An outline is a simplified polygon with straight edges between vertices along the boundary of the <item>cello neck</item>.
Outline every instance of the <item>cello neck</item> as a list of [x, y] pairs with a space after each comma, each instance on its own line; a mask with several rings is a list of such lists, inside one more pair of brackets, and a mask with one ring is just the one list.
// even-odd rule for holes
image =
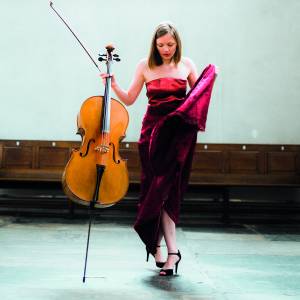
[[107, 134], [109, 134], [110, 130], [110, 114], [111, 94], [111, 80], [112, 58], [112, 51], [115, 49], [111, 46], [106, 46], [107, 51], [106, 58], [107, 74], [110, 76], [106, 78], [106, 80], [103, 105], [102, 114], [102, 122], [101, 127], [102, 133]]

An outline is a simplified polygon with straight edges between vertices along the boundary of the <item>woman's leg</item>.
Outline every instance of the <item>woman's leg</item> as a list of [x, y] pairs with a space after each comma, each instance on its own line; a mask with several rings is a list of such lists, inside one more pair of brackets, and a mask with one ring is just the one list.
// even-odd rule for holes
[[[164, 261], [161, 249], [161, 247], [157, 247], [156, 249], [155, 260], [157, 262], [162, 262]], [[163, 235], [163, 232], [161, 226], [160, 227], [158, 238], [157, 245], [158, 246], [162, 245], [161, 244], [162, 239]]]
[[[162, 224], [163, 232], [167, 247], [168, 251], [168, 253], [177, 253], [178, 249], [176, 243], [176, 227], [174, 222], [169, 216], [165, 210], [163, 210], [162, 217]], [[174, 255], [169, 255], [163, 269], [171, 269], [175, 266], [174, 265], [178, 260], [178, 256]]]

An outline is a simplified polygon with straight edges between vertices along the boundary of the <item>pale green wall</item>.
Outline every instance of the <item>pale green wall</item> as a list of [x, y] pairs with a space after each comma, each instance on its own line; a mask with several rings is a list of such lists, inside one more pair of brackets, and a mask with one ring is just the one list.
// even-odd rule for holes
[[[300, 0], [294, 0], [153, 0], [149, 1], [137, 0], [117, 0], [111, 1], [89, 0], [55, 0], [54, 5], [67, 19], [72, 27], [96, 58], [107, 43], [113, 42], [123, 61], [114, 65], [114, 71], [121, 85], [126, 88], [129, 84], [137, 62], [147, 55], [152, 32], [157, 24], [164, 20], [173, 20], [181, 34], [184, 46], [184, 55], [191, 57], [197, 65], [199, 72], [210, 62], [219, 66], [220, 73], [216, 83], [209, 112], [206, 132], [200, 136], [199, 141], [217, 143], [283, 143], [300, 144], [299, 104], [300, 92], [299, 84], [300, 80]], [[1, 0], [0, 17], [1, 36], [0, 40], [1, 52], [0, 87], [1, 113], [0, 139], [76, 140], [76, 116], [82, 102], [85, 98], [104, 92], [96, 69], [90, 62], [73, 37], [66, 29], [50, 8], [48, 0]], [[131, 117], [126, 140], [137, 141], [141, 124], [147, 101], [144, 91], [134, 106], [128, 108]]]

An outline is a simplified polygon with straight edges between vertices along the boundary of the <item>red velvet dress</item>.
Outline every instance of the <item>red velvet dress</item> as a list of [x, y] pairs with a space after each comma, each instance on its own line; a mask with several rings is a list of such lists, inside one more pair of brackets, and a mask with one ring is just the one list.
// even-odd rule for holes
[[141, 187], [137, 218], [134, 227], [150, 253], [155, 254], [159, 231], [161, 224], [161, 215], [163, 208], [177, 225], [179, 218], [180, 204], [187, 186], [198, 130], [204, 131], [209, 102], [215, 77], [215, 69], [214, 65], [209, 65], [202, 73], [190, 92], [186, 95], [187, 80], [175, 78], [161, 78], [150, 81], [146, 85], [149, 104], [143, 120], [141, 134], [138, 144], [142, 170], [141, 177]]

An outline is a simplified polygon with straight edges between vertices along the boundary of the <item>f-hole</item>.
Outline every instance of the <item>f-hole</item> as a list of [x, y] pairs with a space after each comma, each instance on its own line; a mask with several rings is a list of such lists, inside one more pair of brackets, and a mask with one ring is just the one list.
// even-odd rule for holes
[[115, 149], [115, 145], [112, 143], [108, 144], [111, 145], [113, 148], [113, 159], [116, 164], [119, 164], [120, 162], [120, 160], [116, 160], [115, 153], [116, 152]]
[[94, 139], [90, 139], [88, 143], [86, 152], [84, 155], [81, 151], [80, 154], [80, 156], [83, 157], [87, 156], [88, 152], [89, 152], [90, 144], [91, 142], [95, 143], [95, 140]]

